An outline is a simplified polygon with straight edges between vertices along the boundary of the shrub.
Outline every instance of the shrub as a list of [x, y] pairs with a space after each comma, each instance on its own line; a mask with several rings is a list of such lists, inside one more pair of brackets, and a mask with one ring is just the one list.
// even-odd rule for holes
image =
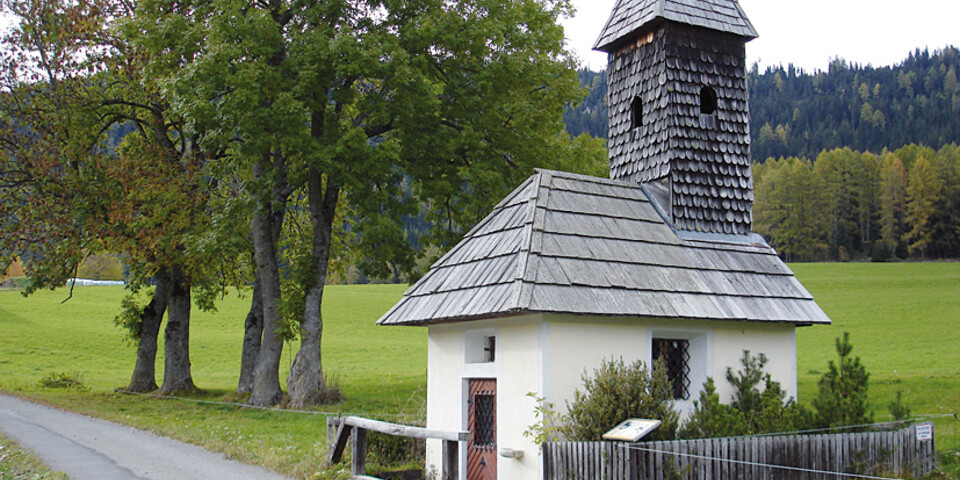
[[660, 420], [663, 424], [648, 437], [654, 440], [675, 439], [679, 423], [679, 415], [673, 408], [672, 386], [662, 361], [655, 362], [652, 374], [641, 360], [628, 365], [620, 360], [605, 361], [591, 375], [583, 374], [583, 389], [575, 392], [573, 402], [569, 402], [564, 431], [569, 440], [580, 441], [595, 441], [601, 439], [601, 435], [627, 418], [643, 418]]
[[853, 347], [849, 340], [849, 333], [844, 332], [842, 339], [837, 338], [835, 342], [838, 355], [838, 364], [831, 360], [828, 365], [828, 371], [824, 373], [818, 383], [819, 392], [812, 402], [814, 412], [812, 420], [814, 427], [823, 428], [869, 424], [873, 422], [873, 415], [869, 410], [867, 393], [869, 376], [859, 357], [850, 357]]
[[92, 255], [87, 256], [80, 264], [77, 271], [77, 277], [96, 280], [103, 280], [118, 281], [123, 280], [123, 273], [124, 269], [123, 262], [118, 255], [107, 253]]
[[890, 414], [893, 418], [894, 422], [902, 422], [909, 419], [911, 415], [911, 408], [902, 402], [902, 391], [896, 391], [896, 396], [895, 400], [890, 402], [887, 407]]
[[871, 250], [871, 262], [887, 262], [891, 261], [894, 253], [892, 248], [885, 241], [876, 241]]
[[39, 384], [40, 388], [57, 389], [67, 389], [86, 390], [87, 388], [83, 383], [82, 378], [79, 373], [73, 372], [51, 372], [40, 379]]
[[744, 351], [741, 361], [742, 369], [735, 374], [729, 367], [725, 376], [735, 390], [733, 400], [729, 406], [722, 404], [712, 378], [705, 382], [698, 401], [694, 401], [695, 411], [684, 424], [681, 434], [684, 438], [700, 438], [783, 432], [795, 430], [803, 425], [805, 415], [802, 409], [792, 399], [788, 399], [780, 384], [772, 379], [763, 369], [767, 361], [765, 355], [751, 356], [749, 351]]
[[697, 438], [710, 438], [743, 435], [747, 433], [747, 423], [742, 413], [728, 405], [722, 404], [716, 390], [714, 379], [709, 377], [699, 395], [699, 400], [694, 401], [694, 412], [683, 424], [680, 434], [682, 438], [692, 439]]

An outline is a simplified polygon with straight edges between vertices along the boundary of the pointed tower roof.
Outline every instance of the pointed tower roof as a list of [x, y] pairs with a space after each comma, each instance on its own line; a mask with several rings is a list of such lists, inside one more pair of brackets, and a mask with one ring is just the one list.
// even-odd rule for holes
[[428, 271], [378, 323], [382, 325], [421, 325], [536, 313], [569, 314], [620, 317], [751, 321], [798, 324], [828, 324], [830, 320], [773, 250], [757, 235], [713, 235], [676, 232], [664, 219], [659, 208], [640, 185], [541, 169], [513, 192]]
[[663, 19], [734, 34], [751, 39], [756, 38], [758, 34], [740, 6], [737, 0], [618, 0], [593, 49], [609, 52], [618, 43], [641, 28], [657, 19]]

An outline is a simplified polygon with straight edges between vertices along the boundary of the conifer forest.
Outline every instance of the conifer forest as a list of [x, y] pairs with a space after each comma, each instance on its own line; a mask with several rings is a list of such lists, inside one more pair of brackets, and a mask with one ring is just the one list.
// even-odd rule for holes
[[[826, 71], [806, 72], [791, 65], [770, 67], [761, 72], [755, 63], [748, 71], [755, 192], [754, 230], [762, 234], [788, 261], [928, 259], [960, 257], [960, 92], [960, 51], [955, 46], [935, 51], [917, 50], [895, 66], [874, 67], [835, 59]], [[587, 91], [583, 102], [565, 111], [564, 120], [571, 135], [588, 134], [606, 138], [606, 72], [578, 71], [579, 79]]]

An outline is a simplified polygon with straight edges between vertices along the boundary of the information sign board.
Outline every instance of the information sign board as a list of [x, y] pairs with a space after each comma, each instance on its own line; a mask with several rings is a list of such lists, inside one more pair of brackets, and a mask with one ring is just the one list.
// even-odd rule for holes
[[604, 434], [602, 438], [606, 440], [615, 440], [620, 441], [635, 442], [650, 433], [662, 424], [660, 420], [640, 419], [627, 419], [619, 424], [615, 427]]

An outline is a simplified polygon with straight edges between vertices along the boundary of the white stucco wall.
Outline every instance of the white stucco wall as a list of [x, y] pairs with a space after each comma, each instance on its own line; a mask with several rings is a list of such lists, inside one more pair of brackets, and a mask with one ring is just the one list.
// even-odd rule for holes
[[741, 322], [715, 322], [717, 325], [714, 331], [714, 362], [716, 366], [714, 376], [721, 399], [725, 402], [729, 402], [734, 392], [733, 388], [725, 379], [727, 367], [731, 367], [736, 372], [741, 369], [741, 360], [744, 350], [749, 350], [752, 355], [765, 354], [768, 360], [764, 370], [771, 375], [772, 379], [779, 382], [789, 397], [797, 398], [796, 328], [792, 325], [784, 324], [765, 324]]
[[[524, 456], [520, 459], [497, 457], [497, 468], [499, 479], [539, 479], [539, 464], [538, 447], [529, 439], [523, 436], [523, 432], [534, 423], [534, 400], [527, 396], [527, 392], [538, 392], [541, 379], [540, 316], [525, 316], [499, 320], [480, 321], [458, 324], [430, 326], [428, 336], [427, 427], [433, 429], [458, 431], [467, 429], [467, 414], [466, 401], [469, 378], [492, 378], [497, 380], [497, 447], [524, 451]], [[496, 336], [496, 360], [490, 363], [470, 362], [471, 343], [486, 336]], [[427, 468], [439, 472], [442, 464], [442, 443], [431, 439], [427, 444]], [[461, 445], [461, 478], [465, 478], [466, 449]]]
[[[690, 342], [691, 366], [690, 400], [676, 403], [679, 410], [689, 412], [707, 376], [715, 377], [720, 397], [729, 402], [733, 390], [724, 379], [727, 367], [739, 370], [743, 350], [750, 350], [752, 354], [765, 353], [769, 360], [766, 369], [790, 396], [796, 397], [796, 351], [794, 326], [738, 322], [618, 319], [561, 315], [530, 315], [518, 317], [433, 326], [429, 327], [427, 400], [429, 429], [467, 430], [466, 398], [469, 378], [493, 378], [497, 380], [497, 447], [525, 451], [522, 459], [498, 457], [498, 478], [514, 480], [540, 479], [539, 448], [522, 433], [537, 420], [534, 413], [535, 401], [526, 394], [531, 391], [553, 403], [559, 412], [565, 412], [567, 403], [580, 386], [583, 371], [591, 372], [605, 360], [621, 358], [627, 363], [639, 359], [650, 365], [652, 338], [685, 338]], [[496, 336], [496, 359], [490, 363], [472, 363], [476, 356], [471, 343], [486, 336]], [[439, 471], [442, 461], [440, 441], [427, 441], [427, 467]], [[466, 449], [461, 447], [461, 478], [465, 478]]]

